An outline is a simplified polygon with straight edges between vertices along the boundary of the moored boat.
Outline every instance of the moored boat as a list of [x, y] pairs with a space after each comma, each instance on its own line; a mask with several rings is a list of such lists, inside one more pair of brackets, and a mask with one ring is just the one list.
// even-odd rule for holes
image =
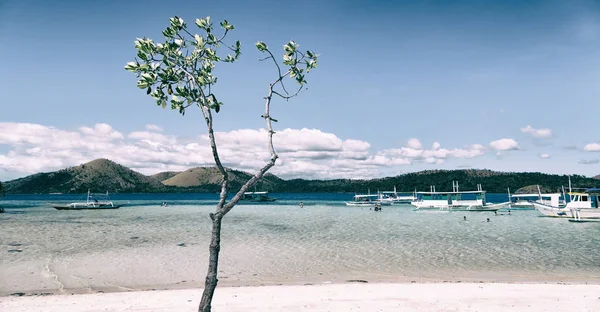
[[411, 194], [401, 193], [397, 193], [395, 185], [393, 191], [383, 191], [379, 193], [379, 200], [382, 202], [389, 202], [395, 204], [409, 204], [417, 199], [416, 194], [416, 192]]
[[418, 199], [410, 203], [415, 207], [415, 210], [438, 210], [461, 211], [496, 211], [503, 208], [510, 208], [510, 202], [495, 204], [486, 202], [486, 191], [482, 190], [481, 185], [477, 185], [478, 189], [475, 191], [458, 191], [458, 181], [453, 181], [453, 190], [450, 192], [439, 192], [435, 191], [435, 187], [432, 186], [430, 192], [417, 192]]
[[536, 209], [532, 202], [535, 202], [555, 207], [562, 207], [566, 206], [565, 200], [561, 200], [561, 193], [553, 193], [551, 194], [514, 194], [510, 196], [511, 204], [511, 208], [522, 209]]
[[260, 192], [245, 192], [242, 197], [241, 199], [242, 201], [251, 202], [272, 202], [277, 200], [277, 198], [269, 197], [268, 193], [267, 191], [264, 191]]
[[358, 195], [354, 195], [353, 200], [345, 203], [347, 206], [370, 207], [374, 207], [377, 205], [390, 205], [393, 203], [389, 201], [384, 201], [380, 200], [381, 195], [377, 194], [356, 194]]
[[110, 199], [107, 192], [104, 194], [93, 194], [88, 189], [87, 198], [85, 202], [75, 202], [66, 204], [62, 204], [58, 203], [51, 204], [52, 207], [58, 210], [79, 210], [102, 209], [118, 209], [124, 205], [115, 205]]
[[533, 202], [532, 203], [539, 212], [545, 216], [550, 217], [555, 217], [572, 218], [577, 220], [586, 219], [600, 219], [599, 199], [600, 193], [600, 189], [594, 188], [588, 189], [582, 192], [569, 192], [569, 202], [563, 207], [559, 207]]

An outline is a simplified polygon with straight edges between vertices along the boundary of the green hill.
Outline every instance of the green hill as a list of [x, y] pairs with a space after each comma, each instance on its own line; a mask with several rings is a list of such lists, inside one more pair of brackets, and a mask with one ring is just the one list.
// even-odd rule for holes
[[[343, 179], [327, 180], [312, 180], [298, 179], [284, 180], [272, 174], [266, 174], [252, 190], [276, 192], [336, 192], [361, 193], [393, 190], [395, 185], [398, 191], [408, 192], [417, 191], [428, 191], [433, 184], [437, 191], [451, 191], [453, 181], [459, 181], [460, 190], [477, 190], [477, 184], [481, 184], [483, 189], [491, 193], [506, 193], [509, 186], [512, 193], [527, 192], [537, 192], [537, 184], [543, 192], [560, 192], [562, 186], [568, 186], [569, 176], [548, 174], [533, 172], [499, 172], [488, 170], [466, 169], [468, 170], [430, 170], [404, 174], [398, 176], [364, 180]], [[202, 167], [189, 169], [182, 172], [163, 172], [151, 176], [147, 176], [105, 159], [98, 159], [85, 164], [56, 171], [36, 174], [3, 183], [6, 193], [85, 193], [89, 189], [94, 192], [128, 193], [161, 192], [208, 192], [215, 193], [220, 191], [221, 175], [215, 167]], [[226, 169], [230, 174], [229, 190], [234, 191], [239, 189], [253, 174], [231, 169]], [[600, 179], [571, 174], [570, 179], [574, 188], [596, 187], [600, 186]]]
[[156, 179], [149, 177], [106, 159], [96, 159], [96, 160], [77, 166], [68, 168], [53, 172], [39, 173], [15, 180], [5, 182], [6, 193], [36, 194], [37, 193], [84, 193], [90, 190], [93, 192], [103, 192], [107, 191], [112, 193], [125, 192], [150, 192], [167, 191], [167, 187], [163, 185]]
[[[558, 175], [530, 172], [498, 172], [487, 170], [468, 169], [466, 170], [431, 170], [404, 174], [398, 176], [367, 180], [350, 180], [346, 179], [330, 180], [309, 180], [297, 179], [285, 181], [276, 191], [304, 192], [366, 192], [369, 188], [371, 192], [393, 190], [395, 185], [398, 191], [411, 192], [415, 190], [422, 191], [429, 191], [431, 185], [435, 186], [437, 191], [452, 191], [452, 181], [459, 181], [459, 190], [477, 190], [477, 184], [481, 184], [483, 189], [491, 193], [506, 193], [509, 187], [513, 193], [523, 187], [539, 184], [545, 192], [560, 192], [562, 185], [567, 186], [569, 178], [567, 175]], [[599, 180], [579, 175], [571, 175], [572, 186], [580, 188], [600, 186]]]

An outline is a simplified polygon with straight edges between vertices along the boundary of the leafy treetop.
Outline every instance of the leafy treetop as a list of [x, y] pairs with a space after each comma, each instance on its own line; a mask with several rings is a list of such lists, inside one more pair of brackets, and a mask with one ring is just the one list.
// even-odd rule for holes
[[[232, 63], [238, 60], [241, 53], [241, 44], [239, 40], [229, 45], [224, 41], [230, 31], [234, 30], [234, 26], [226, 20], [220, 22], [221, 29], [217, 35], [210, 17], [196, 19], [195, 24], [201, 34], [193, 34], [188, 30], [188, 26], [182, 18], [176, 16], [170, 19], [170, 25], [162, 33], [166, 40], [161, 43], [156, 43], [151, 39], [138, 37], [134, 44], [137, 51], [136, 61], [127, 63], [125, 69], [134, 73], [138, 76], [137, 86], [155, 99], [157, 104], [164, 108], [169, 104], [172, 109], [184, 115], [187, 108], [192, 105], [199, 105], [206, 117], [211, 109], [218, 113], [223, 103], [219, 101], [210, 88], [217, 83], [217, 78], [212, 74], [217, 63], [224, 62]], [[298, 94], [306, 83], [305, 76], [311, 69], [316, 68], [318, 55], [311, 51], [301, 52], [297, 43], [291, 41], [283, 46], [283, 64], [287, 69], [283, 72], [265, 42], [256, 42], [256, 48], [268, 56], [261, 60], [272, 59], [277, 67], [278, 71], [278, 79], [272, 83], [271, 87], [279, 86], [280, 90], [273, 90], [273, 94], [277, 95], [283, 98], [289, 98]], [[292, 94], [287, 91], [282, 81], [287, 76], [294, 78], [299, 85], [298, 91]], [[228, 54], [224, 55], [223, 50]]]

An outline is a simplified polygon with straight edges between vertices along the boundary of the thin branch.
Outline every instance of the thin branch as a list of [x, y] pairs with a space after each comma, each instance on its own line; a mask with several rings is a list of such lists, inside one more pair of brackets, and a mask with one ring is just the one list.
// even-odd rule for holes
[[272, 128], [272, 124], [270, 116], [270, 106], [272, 97], [274, 93], [273, 88], [274, 84], [269, 85], [269, 93], [266, 98], [265, 109], [265, 113], [263, 116], [265, 119], [268, 130], [268, 144], [271, 156], [269, 162], [258, 171], [251, 179], [247, 181], [227, 204], [216, 212], [221, 216], [223, 216], [229, 212], [239, 201], [247, 190], [249, 188], [256, 184], [256, 182], [262, 178], [267, 171], [275, 165], [278, 156], [274, 148], [273, 141], [273, 136], [274, 132]]
[[[277, 68], [278, 74], [279, 79], [275, 82], [281, 82], [283, 78], [284, 77], [290, 72], [286, 73], [286, 75], [282, 75], [281, 69], [279, 64], [276, 60], [274, 56], [270, 50], [266, 49], [265, 51], [270, 54], [270, 57], [273, 61]], [[288, 91], [286, 89], [284, 84], [282, 82], [281, 84], [282, 88], [287, 95], [288, 93]], [[272, 85], [271, 88], [272, 90]]]

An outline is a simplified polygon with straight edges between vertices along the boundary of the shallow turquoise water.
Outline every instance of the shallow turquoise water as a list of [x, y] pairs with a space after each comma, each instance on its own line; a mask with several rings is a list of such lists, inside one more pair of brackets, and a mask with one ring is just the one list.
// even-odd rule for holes
[[[416, 212], [404, 205], [385, 207], [382, 212], [373, 212], [367, 208], [347, 207], [328, 201], [315, 200], [300, 208], [293, 204], [239, 205], [224, 219], [220, 279], [221, 285], [256, 285], [260, 284], [337, 282], [352, 279], [375, 281], [434, 281], [583, 282], [600, 283], [600, 223], [576, 224], [566, 220], [540, 217], [536, 211], [514, 211], [509, 215], [503, 211], [496, 216], [488, 212]], [[1, 235], [0, 268], [0, 295], [15, 292], [47, 292], [187, 287], [202, 286], [205, 273], [210, 229], [208, 214], [215, 207], [202, 202], [187, 202], [166, 207], [139, 203], [116, 210], [58, 211], [42, 204], [10, 209], [0, 216]]]

